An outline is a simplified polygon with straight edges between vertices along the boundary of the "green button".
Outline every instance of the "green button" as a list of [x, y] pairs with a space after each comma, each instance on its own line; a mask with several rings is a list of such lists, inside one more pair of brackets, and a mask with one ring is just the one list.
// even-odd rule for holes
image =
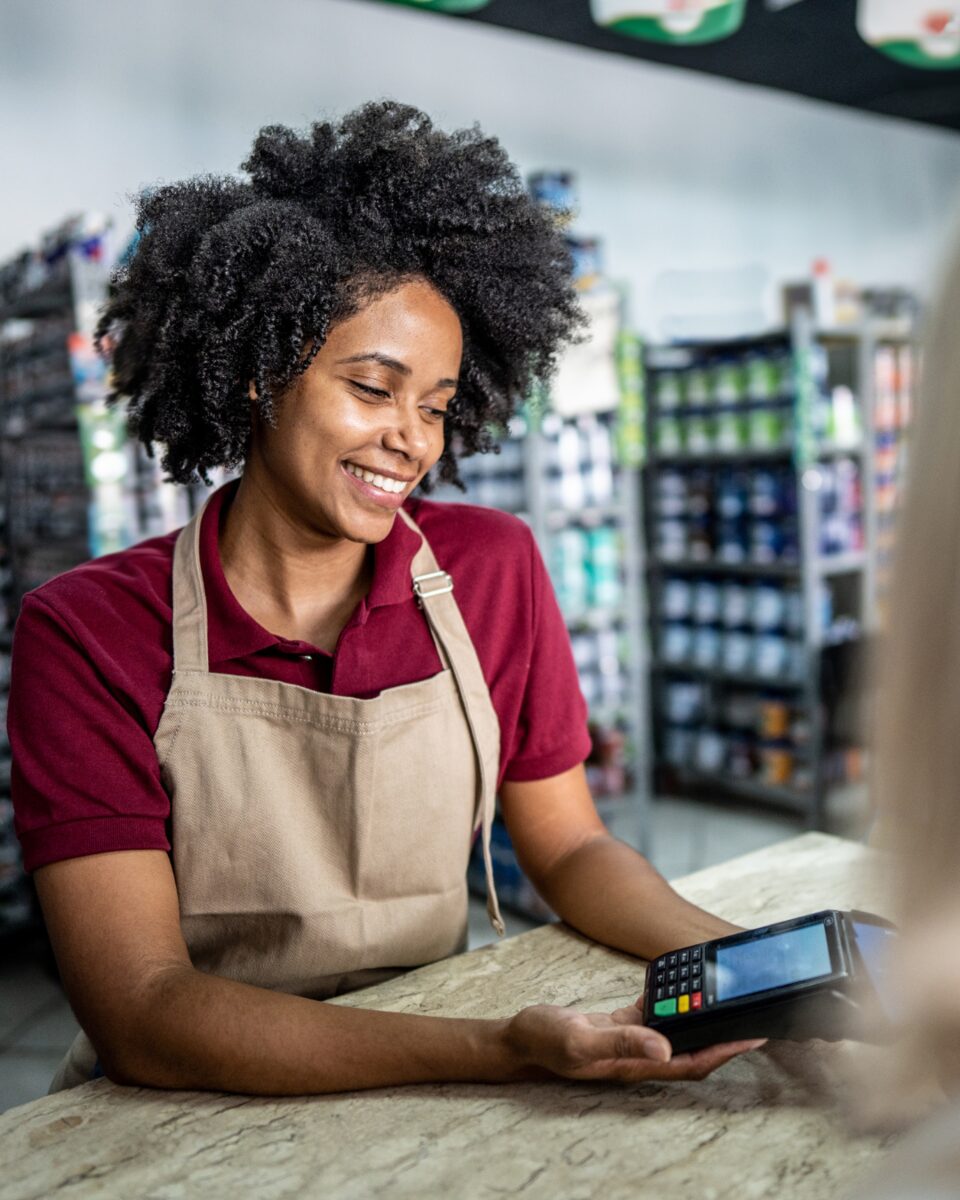
[[657, 1001], [654, 1006], [654, 1016], [670, 1016], [676, 1014], [677, 1006], [677, 1000], [674, 998]]

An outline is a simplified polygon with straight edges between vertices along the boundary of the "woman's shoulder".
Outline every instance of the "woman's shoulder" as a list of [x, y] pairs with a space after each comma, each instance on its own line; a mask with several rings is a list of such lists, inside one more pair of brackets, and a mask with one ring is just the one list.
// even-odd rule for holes
[[173, 550], [178, 530], [144, 540], [123, 550], [93, 558], [46, 581], [24, 595], [24, 608], [40, 606], [64, 619], [75, 629], [108, 620], [123, 622], [144, 620], [148, 613], [169, 611]]
[[434, 501], [418, 497], [409, 504], [409, 512], [431, 544], [439, 558], [446, 549], [458, 554], [474, 552], [509, 554], [529, 558], [533, 541], [531, 529], [520, 517], [504, 511], [474, 504], [445, 501]]

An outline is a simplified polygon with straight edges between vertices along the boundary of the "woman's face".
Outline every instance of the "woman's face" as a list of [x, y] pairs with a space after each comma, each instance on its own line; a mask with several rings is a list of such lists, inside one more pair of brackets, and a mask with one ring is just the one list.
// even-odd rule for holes
[[462, 352], [461, 322], [450, 304], [426, 281], [416, 279], [371, 302], [359, 312], [335, 326], [306, 372], [293, 383], [277, 404], [277, 427], [273, 430], [254, 414], [253, 437], [244, 475], [254, 474], [282, 510], [322, 536], [366, 543], [379, 542], [389, 533], [398, 507], [439, 459], [444, 447], [444, 413], [456, 392]]

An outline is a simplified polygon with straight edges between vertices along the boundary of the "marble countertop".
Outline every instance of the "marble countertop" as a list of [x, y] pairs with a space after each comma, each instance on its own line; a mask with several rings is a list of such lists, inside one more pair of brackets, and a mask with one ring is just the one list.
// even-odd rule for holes
[[[50, 1196], [169, 1200], [193, 1197], [270, 1200], [301, 1198], [423, 1197], [623, 1200], [639, 1196], [699, 1200], [842, 1197], [885, 1149], [880, 1137], [848, 1137], [834, 1112], [813, 1103], [805, 1090], [759, 1052], [736, 1059], [701, 1083], [624, 1085], [568, 1082], [500, 1085], [428, 1085], [331, 1096], [273, 1099], [228, 1094], [123, 1088], [104, 1079], [15, 1108], [0, 1116], [0, 1195], [5, 1200], [49, 1200]], [[360, 1007], [449, 1016], [498, 1017], [542, 1001], [602, 1012], [635, 1001], [643, 987], [643, 963], [586, 940], [562, 925], [550, 925], [337, 1000]], [[808, 834], [674, 881], [678, 892], [737, 923], [754, 926], [826, 907], [882, 909], [869, 849], [823, 834]]]

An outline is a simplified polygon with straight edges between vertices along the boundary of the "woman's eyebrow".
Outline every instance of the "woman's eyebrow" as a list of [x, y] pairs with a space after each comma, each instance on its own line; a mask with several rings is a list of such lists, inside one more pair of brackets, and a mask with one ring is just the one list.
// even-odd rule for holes
[[[412, 374], [411, 368], [405, 364], [399, 361], [379, 352], [368, 352], [348, 357], [337, 361], [337, 365], [349, 364], [363, 362], [375, 362], [390, 369], [394, 370], [403, 375], [408, 376]], [[443, 378], [437, 381], [436, 386], [440, 388], [447, 387], [459, 387], [459, 381], [455, 379]]]

